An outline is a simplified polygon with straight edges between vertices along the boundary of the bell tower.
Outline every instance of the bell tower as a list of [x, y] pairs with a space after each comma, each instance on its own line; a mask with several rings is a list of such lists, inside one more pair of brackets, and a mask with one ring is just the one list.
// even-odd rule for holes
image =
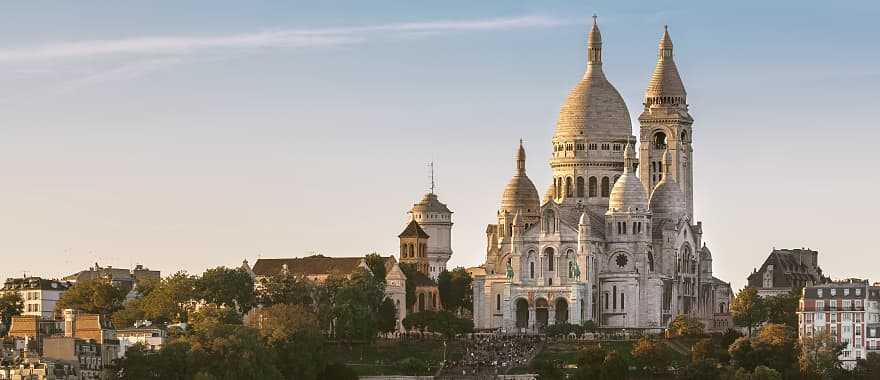
[[[693, 190], [692, 129], [693, 119], [689, 113], [685, 89], [673, 58], [673, 44], [666, 27], [659, 44], [657, 62], [645, 94], [643, 113], [639, 116], [640, 130], [639, 174], [648, 195], [665, 176], [672, 176], [680, 186], [684, 194], [686, 211], [689, 218], [693, 221]], [[668, 166], [663, 159], [663, 154], [667, 149], [670, 157]]]

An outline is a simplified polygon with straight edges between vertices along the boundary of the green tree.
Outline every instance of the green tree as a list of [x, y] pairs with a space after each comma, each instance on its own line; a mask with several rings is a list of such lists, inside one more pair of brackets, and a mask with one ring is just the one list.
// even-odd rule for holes
[[378, 313], [378, 330], [383, 333], [387, 333], [394, 332], [397, 328], [397, 321], [398, 311], [395, 306], [394, 301], [390, 298], [386, 298], [381, 304]]
[[716, 348], [714, 342], [708, 338], [698, 340], [692, 347], [691, 350], [691, 361], [696, 362], [706, 360], [716, 360]]
[[424, 375], [428, 374], [429, 368], [428, 363], [421, 359], [413, 357], [407, 357], [397, 362], [397, 367], [406, 375]]
[[678, 314], [670, 324], [669, 331], [670, 335], [673, 336], [698, 337], [703, 336], [704, 332], [704, 324], [696, 319], [683, 314]]
[[656, 374], [665, 371], [668, 364], [668, 355], [665, 349], [665, 345], [659, 343], [655, 340], [647, 337], [642, 337], [633, 347], [631, 354], [636, 363], [636, 365], [643, 373], [652, 374]]
[[217, 326], [206, 332], [197, 331], [193, 338], [193, 354], [204, 364], [199, 372], [220, 380], [227, 380], [240, 379], [267, 380], [283, 379], [283, 376], [276, 366], [277, 356], [274, 350], [263, 341], [257, 330], [244, 326], [232, 324], [226, 324]]
[[259, 328], [260, 333], [277, 354], [278, 358], [277, 367], [286, 379], [316, 380], [328, 362], [328, 352], [326, 339], [320, 331], [317, 317], [311, 309], [301, 305], [293, 305], [277, 304], [269, 307], [262, 308], [257, 311], [259, 317], [252, 320], [253, 325]]
[[287, 272], [282, 272], [260, 280], [260, 288], [257, 292], [256, 296], [260, 304], [264, 306], [269, 306], [277, 304], [286, 304], [311, 305], [314, 303], [313, 296], [314, 284], [306, 278]]
[[801, 295], [801, 291], [797, 290], [791, 292], [774, 296], [768, 297], [763, 301], [765, 305], [767, 322], [787, 325], [793, 329], [797, 329], [798, 323], [797, 311]]
[[602, 372], [603, 374], [603, 379], [626, 379], [628, 375], [628, 365], [623, 357], [615, 351], [612, 350], [607, 353], [602, 364], [603, 368]]
[[758, 294], [756, 288], [746, 287], [738, 292], [730, 308], [734, 322], [738, 326], [748, 328], [748, 336], [752, 337], [752, 329], [766, 320], [767, 312], [763, 300]]
[[772, 368], [765, 366], [757, 366], [754, 371], [751, 378], [753, 380], [782, 380], [782, 376], [779, 372]]
[[578, 351], [576, 360], [578, 369], [577, 370], [575, 378], [579, 380], [585, 380], [600, 379], [603, 373], [603, 366], [607, 353], [603, 348], [598, 345], [590, 345]]
[[417, 285], [414, 279], [420, 275], [420, 274], [414, 264], [408, 263], [400, 263], [399, 266], [401, 270], [404, 274], [407, 279], [405, 283], [405, 293], [406, 304], [407, 310], [412, 310], [414, 305], [416, 301], [416, 297], [415, 290]]
[[193, 330], [197, 333], [206, 336], [214, 334], [217, 331], [228, 325], [240, 325], [242, 321], [242, 317], [237, 311], [233, 309], [212, 304], [208, 304], [201, 307], [190, 315], [190, 324]]
[[756, 355], [750, 338], [746, 337], [737, 338], [729, 347], [728, 350], [731, 358], [737, 366], [747, 369], [750, 372], [756, 367], [757, 363]]
[[365, 271], [354, 273], [337, 291], [334, 298], [333, 314], [335, 321], [334, 332], [336, 337], [350, 344], [355, 340], [369, 342], [374, 340], [379, 330], [379, 308], [384, 299], [384, 287], [371, 275]]
[[142, 307], [142, 299], [133, 299], [123, 304], [123, 307], [112, 314], [111, 319], [115, 328], [124, 328], [133, 326], [136, 321], [147, 319]]
[[8, 292], [0, 295], [0, 322], [3, 326], [0, 326], [0, 333], [6, 334], [11, 325], [12, 317], [19, 315], [23, 312], [24, 306], [23, 300], [18, 292]]
[[56, 310], [73, 309], [88, 313], [99, 314], [108, 316], [121, 308], [126, 296], [126, 291], [103, 280], [90, 280], [78, 283], [67, 290], [60, 298], [56, 305]]
[[182, 271], [161, 280], [159, 284], [148, 294], [144, 296], [140, 306], [144, 312], [146, 318], [158, 323], [175, 322], [187, 322], [190, 305], [196, 298], [195, 289], [196, 277], [191, 276]]
[[839, 357], [846, 345], [838, 343], [827, 330], [818, 332], [812, 336], [805, 336], [801, 338], [800, 354], [798, 360], [799, 368], [804, 379], [832, 379], [841, 377], [843, 371]]
[[367, 266], [369, 267], [370, 271], [377, 280], [378, 281], [384, 284], [386, 280], [386, 259], [377, 253], [373, 252], [365, 256], [365, 261]]
[[256, 299], [253, 280], [248, 273], [240, 269], [234, 269], [223, 267], [217, 267], [205, 271], [201, 277], [196, 282], [195, 286], [196, 294], [203, 300], [209, 303], [235, 308], [242, 313], [247, 313], [256, 303]]
[[854, 378], [861, 379], [875, 379], [880, 378], [880, 354], [870, 351], [864, 359], [858, 359], [855, 370], [853, 372]]
[[769, 323], [763, 326], [752, 340], [752, 345], [754, 349], [758, 364], [762, 364], [781, 371], [785, 373], [797, 373], [794, 367], [797, 357], [797, 337], [794, 329], [784, 324]]
[[445, 309], [457, 313], [463, 310], [472, 311], [473, 305], [472, 276], [462, 267], [458, 267], [449, 272], [445, 270], [438, 275], [437, 281], [440, 298]]
[[531, 365], [531, 370], [539, 376], [536, 377], [540, 380], [561, 380], [565, 379], [565, 375], [561, 367], [561, 363], [556, 360], [535, 359]]
[[693, 380], [702, 380], [715, 379], [719, 377], [719, 369], [716, 361], [712, 359], [706, 360], [695, 361], [690, 362], [679, 372], [677, 377], [680, 379]]
[[357, 380], [358, 376], [356, 372], [352, 369], [340, 363], [334, 363], [327, 366], [324, 371], [320, 377], [320, 379], [325, 380]]
[[199, 366], [204, 364], [196, 361], [192, 353], [188, 341], [172, 340], [165, 345], [157, 352], [150, 351], [140, 344], [126, 350], [126, 356], [113, 364], [114, 372], [119, 380], [189, 380], [194, 378]]

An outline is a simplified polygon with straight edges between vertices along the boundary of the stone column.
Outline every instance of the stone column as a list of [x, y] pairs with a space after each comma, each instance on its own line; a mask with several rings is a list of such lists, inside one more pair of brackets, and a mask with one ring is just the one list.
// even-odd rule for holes
[[536, 316], [535, 309], [534, 305], [530, 305], [528, 310], [529, 312], [528, 329], [533, 331], [535, 327], [536, 320]]

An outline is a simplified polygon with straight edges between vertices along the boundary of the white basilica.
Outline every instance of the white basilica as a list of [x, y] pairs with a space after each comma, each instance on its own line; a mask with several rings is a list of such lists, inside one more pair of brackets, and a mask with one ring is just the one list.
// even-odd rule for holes
[[496, 223], [488, 226], [485, 264], [471, 270], [474, 277], [474, 320], [476, 329], [495, 329], [505, 332], [535, 332], [550, 324], [564, 322], [578, 324], [592, 319], [599, 327], [657, 330], [664, 329], [677, 314], [688, 314], [701, 320], [709, 331], [723, 331], [732, 326], [728, 307], [732, 296], [729, 284], [713, 277], [711, 252], [702, 241], [702, 224], [693, 220], [692, 120], [686, 100], [686, 92], [673, 59], [673, 45], [668, 33], [664, 30], [655, 69], [647, 87], [640, 123], [639, 155], [636, 159], [630, 116], [624, 100], [602, 72], [602, 40], [595, 19], [588, 40], [588, 61], [585, 74], [569, 94], [561, 109], [552, 143], [553, 153], [550, 162], [554, 177], [542, 201], [525, 170], [525, 151], [521, 142], [516, 157], [516, 171], [502, 195]]

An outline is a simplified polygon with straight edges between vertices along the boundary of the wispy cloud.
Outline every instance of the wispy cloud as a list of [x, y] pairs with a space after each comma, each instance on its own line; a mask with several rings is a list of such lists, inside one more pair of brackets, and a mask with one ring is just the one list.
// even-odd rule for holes
[[521, 17], [467, 20], [432, 21], [388, 24], [366, 26], [306, 29], [286, 29], [239, 34], [207, 36], [164, 36], [66, 42], [18, 48], [0, 48], [0, 62], [11, 62], [55, 60], [114, 55], [168, 55], [192, 53], [202, 50], [223, 49], [288, 48], [326, 47], [365, 42], [371, 39], [411, 33], [423, 33], [432, 34], [448, 32], [484, 31], [550, 27], [565, 24], [562, 20], [541, 16], [525, 16]]

